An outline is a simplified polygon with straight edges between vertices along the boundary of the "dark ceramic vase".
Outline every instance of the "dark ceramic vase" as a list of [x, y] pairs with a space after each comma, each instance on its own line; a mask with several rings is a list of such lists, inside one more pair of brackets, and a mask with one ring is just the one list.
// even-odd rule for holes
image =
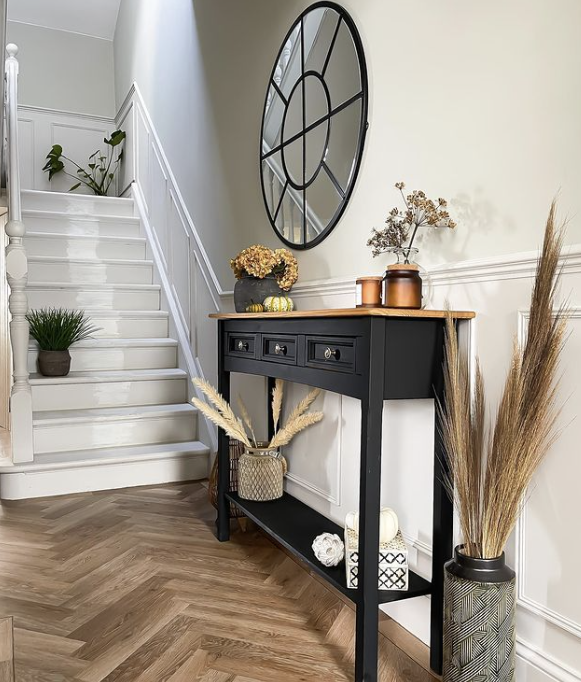
[[504, 553], [496, 559], [478, 559], [463, 555], [461, 546], [455, 549], [454, 558], [445, 565], [444, 596], [444, 659], [443, 682], [515, 682], [515, 647], [516, 579], [515, 572], [506, 565]]
[[245, 312], [247, 307], [252, 304], [262, 304], [265, 299], [269, 296], [281, 295], [281, 290], [275, 277], [268, 276], [262, 279], [251, 277], [244, 277], [236, 281], [234, 292], [234, 300], [236, 312]]
[[71, 358], [69, 350], [59, 351], [53, 351], [39, 350], [38, 363], [39, 370], [42, 375], [54, 377], [59, 376], [67, 376], [70, 370]]

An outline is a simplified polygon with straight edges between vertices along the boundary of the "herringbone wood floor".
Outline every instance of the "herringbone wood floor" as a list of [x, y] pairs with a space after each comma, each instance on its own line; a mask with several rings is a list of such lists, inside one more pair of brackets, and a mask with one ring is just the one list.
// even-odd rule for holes
[[[182, 484], [2, 504], [0, 520], [0, 617], [14, 616], [16, 682], [197, 682], [339, 682], [352, 680], [353, 611], [258, 532], [234, 533], [232, 543], [218, 544], [212, 533], [214, 513], [207, 501], [207, 491], [199, 484]], [[386, 639], [382, 637], [381, 682], [434, 680], [423, 668]]]

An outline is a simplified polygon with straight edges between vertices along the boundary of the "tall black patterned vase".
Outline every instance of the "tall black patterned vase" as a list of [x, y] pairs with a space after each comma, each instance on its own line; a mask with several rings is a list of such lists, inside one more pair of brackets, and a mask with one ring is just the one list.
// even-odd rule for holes
[[445, 615], [444, 630], [444, 659], [443, 682], [515, 682], [515, 645], [516, 581], [515, 572], [506, 565], [504, 553], [496, 559], [480, 559], [468, 557], [462, 553], [462, 547], [456, 547], [454, 558], [445, 565], [444, 602]]

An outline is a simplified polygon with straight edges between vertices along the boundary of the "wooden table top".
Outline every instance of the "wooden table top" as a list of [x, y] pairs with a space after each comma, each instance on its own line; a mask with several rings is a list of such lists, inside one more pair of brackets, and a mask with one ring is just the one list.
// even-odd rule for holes
[[312, 310], [297, 310], [290, 312], [235, 313], [214, 313], [209, 315], [210, 318], [219, 319], [250, 319], [279, 318], [277, 319], [340, 317], [363, 317], [370, 316], [404, 318], [445, 318], [449, 314], [455, 319], [473, 319], [477, 313], [470, 311], [453, 311], [422, 309], [408, 309], [382, 308], [347, 308]]

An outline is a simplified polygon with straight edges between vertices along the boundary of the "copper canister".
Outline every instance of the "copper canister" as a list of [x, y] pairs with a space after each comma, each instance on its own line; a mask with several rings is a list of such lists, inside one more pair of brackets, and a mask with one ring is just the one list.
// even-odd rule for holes
[[414, 264], [393, 264], [388, 267], [384, 279], [383, 306], [390, 308], [399, 308], [420, 309], [422, 304], [422, 281], [419, 271], [419, 267]]
[[356, 280], [357, 290], [357, 307], [361, 307], [374, 308], [382, 306], [382, 285], [383, 277], [379, 276], [370, 276], [368, 277], [361, 277]]

